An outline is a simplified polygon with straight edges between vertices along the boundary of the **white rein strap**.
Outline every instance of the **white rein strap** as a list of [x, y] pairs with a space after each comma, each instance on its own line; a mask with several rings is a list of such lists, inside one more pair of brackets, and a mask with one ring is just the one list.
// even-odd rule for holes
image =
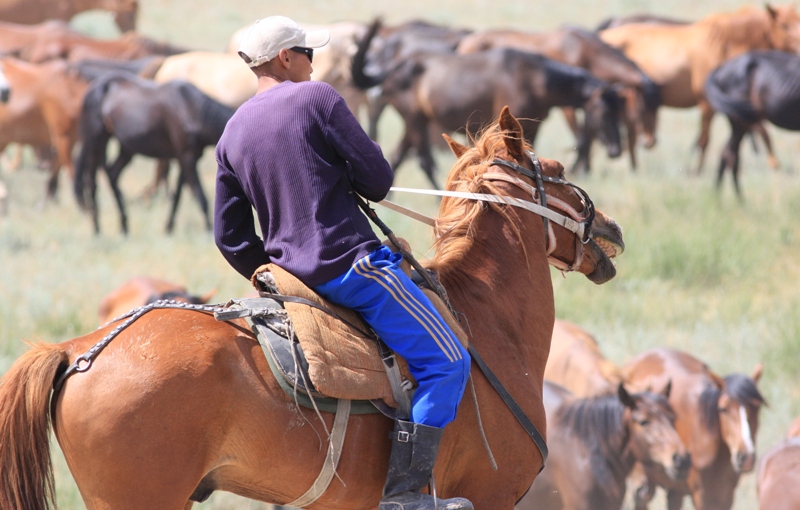
[[[524, 209], [544, 217], [563, 227], [572, 232], [582, 239], [584, 235], [585, 224], [533, 202], [523, 200], [508, 196], [502, 196], [490, 194], [437, 190], [430, 190], [406, 188], [392, 187], [391, 191], [428, 195], [442, 196], [505, 204]], [[383, 204], [388, 207], [393, 208], [387, 204]]]

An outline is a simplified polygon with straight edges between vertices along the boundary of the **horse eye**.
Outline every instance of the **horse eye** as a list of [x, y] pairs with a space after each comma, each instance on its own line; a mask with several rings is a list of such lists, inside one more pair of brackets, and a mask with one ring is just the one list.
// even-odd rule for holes
[[649, 420], [645, 419], [643, 419], [638, 421], [639, 425], [643, 426], [647, 426], [649, 424]]
[[723, 413], [727, 412], [727, 409], [723, 407], [719, 407], [718, 410], [719, 413]]

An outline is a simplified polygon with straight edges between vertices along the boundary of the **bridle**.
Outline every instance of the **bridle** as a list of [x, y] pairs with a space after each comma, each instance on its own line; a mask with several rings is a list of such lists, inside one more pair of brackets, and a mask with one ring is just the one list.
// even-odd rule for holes
[[[573, 271], [578, 269], [582, 262], [584, 250], [583, 245], [587, 244], [591, 237], [591, 227], [595, 217], [595, 208], [587, 193], [579, 187], [566, 180], [543, 175], [540, 161], [533, 151], [526, 151], [535, 170], [530, 170], [512, 161], [498, 158], [494, 159], [491, 166], [504, 166], [534, 181], [534, 187], [523, 180], [508, 174], [499, 172], [485, 172], [482, 177], [487, 180], [503, 181], [515, 185], [531, 195], [532, 201], [523, 200], [514, 197], [491, 194], [440, 190], [427, 190], [391, 187], [392, 191], [460, 198], [486, 202], [505, 204], [524, 209], [543, 217], [546, 236], [546, 253], [550, 264], [562, 271]], [[574, 233], [576, 240], [576, 255], [571, 265], [552, 257], [557, 245], [552, 223], [554, 223]], [[544, 182], [568, 186], [575, 190], [583, 205], [582, 211], [578, 211], [573, 207], [559, 198], [545, 195]], [[432, 225], [435, 224], [434, 220], [427, 218], [387, 201], [381, 201], [384, 205]]]

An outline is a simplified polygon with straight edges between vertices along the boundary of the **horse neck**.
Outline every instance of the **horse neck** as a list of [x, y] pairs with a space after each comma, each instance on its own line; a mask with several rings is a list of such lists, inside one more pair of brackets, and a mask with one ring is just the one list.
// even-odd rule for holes
[[721, 59], [729, 59], [751, 50], [766, 49], [772, 49], [773, 45], [770, 30], [770, 24], [767, 14], [761, 10], [748, 8], [725, 16], [711, 23], [709, 29], [711, 48], [713, 54], [715, 49]]
[[620, 83], [631, 86], [640, 87], [644, 85], [649, 79], [634, 62], [630, 60], [619, 51], [605, 44], [600, 41], [596, 48], [594, 56], [591, 61], [592, 63], [588, 70], [596, 77], [611, 83]]
[[215, 145], [219, 140], [228, 121], [234, 113], [234, 110], [206, 96], [201, 107], [201, 116], [202, 126], [201, 137], [204, 145]]
[[444, 273], [442, 279], [456, 310], [466, 315], [472, 342], [486, 358], [498, 357], [496, 362], [508, 366], [520, 362], [525, 369], [520, 374], [542, 377], [550, 343], [555, 316], [552, 284], [545, 249], [545, 236], [542, 220], [526, 211], [521, 211], [515, 223], [520, 226], [519, 237], [512, 232], [507, 220], [490, 209], [479, 219], [478, 232], [473, 243], [453, 269]]

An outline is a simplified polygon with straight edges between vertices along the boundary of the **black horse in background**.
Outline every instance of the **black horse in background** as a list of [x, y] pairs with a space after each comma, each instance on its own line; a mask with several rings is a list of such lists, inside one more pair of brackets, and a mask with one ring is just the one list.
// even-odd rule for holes
[[[205, 147], [216, 145], [234, 110], [215, 101], [187, 82], [175, 81], [160, 85], [129, 74], [111, 74], [95, 81], [84, 99], [80, 121], [80, 135], [83, 141], [83, 146], [76, 160], [75, 192], [79, 204], [91, 213], [96, 233], [100, 233], [96, 200], [96, 176], [98, 167], [102, 166], [106, 172], [120, 212], [122, 233], [128, 233], [128, 227], [124, 200], [118, 185], [120, 173], [136, 154], [164, 160], [175, 158], [181, 168], [166, 229], [167, 233], [172, 233], [176, 213], [183, 185], [189, 184], [202, 210], [207, 228], [211, 228], [207, 199], [202, 189], [197, 170], [197, 163]], [[106, 160], [106, 147], [112, 137], [118, 139], [120, 148], [117, 160], [109, 166]]]
[[[505, 104], [517, 114], [530, 143], [534, 142], [541, 121], [547, 117], [550, 108], [568, 106], [584, 109], [587, 132], [595, 132], [606, 146], [610, 157], [618, 157], [621, 152], [619, 126], [621, 100], [611, 85], [582, 69], [553, 61], [540, 55], [505, 48], [468, 55], [453, 55], [437, 53], [416, 53], [377, 77], [365, 74], [365, 55], [380, 24], [375, 22], [361, 41], [354, 57], [352, 73], [355, 85], [365, 90], [378, 85], [382, 85], [383, 95], [405, 121], [405, 133], [391, 160], [392, 168], [396, 171], [411, 148], [415, 148], [422, 167], [433, 186], [438, 188], [429, 135], [431, 126], [435, 124], [447, 131], [475, 133], [494, 119]], [[578, 157], [573, 167], [588, 167], [588, 157], [591, 140], [588, 136], [580, 136], [577, 145]]]
[[779, 51], [755, 51], [739, 56], [724, 63], [709, 76], [705, 85], [706, 96], [714, 109], [726, 115], [731, 125], [731, 135], [722, 153], [717, 176], [717, 188], [721, 186], [725, 170], [730, 167], [737, 196], [742, 199], [739, 178], [739, 148], [742, 140], [749, 130], [765, 120], [781, 128], [800, 132], [800, 56]]

